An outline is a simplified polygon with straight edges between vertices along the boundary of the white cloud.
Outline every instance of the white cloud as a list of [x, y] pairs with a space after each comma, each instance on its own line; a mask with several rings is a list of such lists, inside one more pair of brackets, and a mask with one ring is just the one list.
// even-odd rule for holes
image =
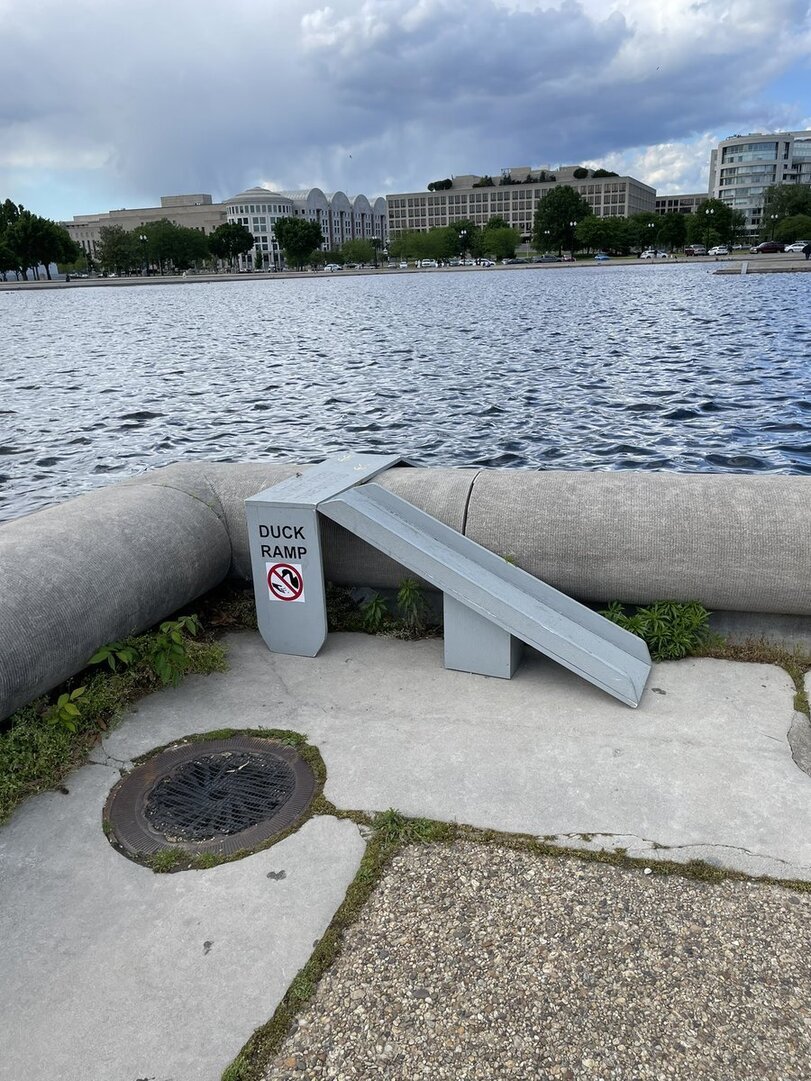
[[[715, 136], [767, 127], [800, 127], [811, 106], [807, 81], [791, 90], [791, 107], [769, 100], [768, 80], [808, 54], [811, 37], [808, 0], [423, 0], [289, 0], [271, 5], [248, 0], [171, 0], [71, 0], [0, 0], [0, 62], [6, 93], [0, 105], [0, 192], [24, 200], [31, 173], [52, 173], [87, 177], [89, 190], [119, 191], [146, 203], [169, 191], [208, 191], [224, 197], [262, 181], [274, 187], [320, 187], [365, 193], [422, 188], [428, 180], [456, 173], [492, 171], [521, 162], [575, 163], [587, 159], [668, 187], [700, 190], [706, 181], [708, 149]], [[54, 211], [62, 216], [105, 207], [65, 205]]]

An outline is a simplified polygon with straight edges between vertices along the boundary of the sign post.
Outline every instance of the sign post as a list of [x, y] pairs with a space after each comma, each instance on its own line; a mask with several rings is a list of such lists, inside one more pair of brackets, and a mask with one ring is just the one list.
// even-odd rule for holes
[[259, 631], [268, 646], [273, 652], [312, 657], [319, 652], [327, 633], [326, 602], [322, 551], [317, 509], [318, 505], [398, 464], [404, 464], [401, 457], [366, 454], [347, 454], [328, 460], [255, 495], [245, 501]]

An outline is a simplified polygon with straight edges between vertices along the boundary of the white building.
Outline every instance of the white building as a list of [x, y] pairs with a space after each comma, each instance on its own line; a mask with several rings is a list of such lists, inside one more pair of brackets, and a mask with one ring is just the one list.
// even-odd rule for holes
[[[384, 247], [388, 238], [386, 200], [381, 197], [371, 200], [362, 194], [350, 198], [342, 192], [326, 194], [316, 187], [302, 191], [273, 192], [263, 187], [253, 187], [220, 203], [213, 203], [210, 194], [167, 196], [161, 198], [159, 207], [114, 210], [99, 214], [75, 216], [71, 222], [62, 222], [70, 235], [90, 256], [95, 256], [101, 227], [117, 225], [128, 231], [165, 218], [180, 226], [195, 228], [208, 236], [224, 222], [236, 222], [247, 227], [255, 239], [254, 252], [262, 252], [264, 266], [281, 268], [282, 255], [273, 230], [274, 223], [281, 217], [300, 216], [319, 223], [322, 229], [324, 250], [337, 249], [346, 241], [353, 239], [377, 240], [380, 248]], [[241, 269], [253, 265], [254, 257], [240, 257]]]
[[764, 229], [763, 210], [766, 189], [771, 186], [785, 184], [811, 184], [811, 131], [790, 132], [758, 133], [733, 136], [723, 141], [711, 152], [709, 187], [710, 196], [719, 199], [744, 214], [748, 232], [755, 237]]

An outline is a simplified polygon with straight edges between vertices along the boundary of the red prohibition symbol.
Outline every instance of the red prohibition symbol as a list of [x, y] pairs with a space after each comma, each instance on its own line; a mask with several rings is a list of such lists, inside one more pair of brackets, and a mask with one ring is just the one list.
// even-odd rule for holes
[[303, 594], [304, 582], [301, 573], [291, 565], [283, 563], [277, 563], [270, 567], [267, 577], [269, 589], [275, 598], [282, 601], [296, 601]]

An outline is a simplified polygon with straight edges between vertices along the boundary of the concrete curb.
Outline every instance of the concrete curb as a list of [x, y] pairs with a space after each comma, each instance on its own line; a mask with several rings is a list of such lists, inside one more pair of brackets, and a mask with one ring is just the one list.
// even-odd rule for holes
[[[808, 478], [694, 474], [396, 468], [379, 478], [385, 487], [497, 553], [513, 556], [521, 567], [580, 600], [644, 603], [659, 599], [696, 600], [721, 613], [753, 613], [755, 633], [769, 632], [769, 616], [776, 616], [781, 640], [811, 639], [811, 502]], [[222, 464], [178, 463], [0, 526], [0, 589], [4, 613], [0, 625], [0, 718], [83, 667], [99, 645], [148, 627], [232, 575], [245, 580], [250, 574], [244, 499], [304, 468], [291, 464]], [[341, 584], [396, 587], [406, 571], [333, 524], [324, 524], [326, 577]]]

